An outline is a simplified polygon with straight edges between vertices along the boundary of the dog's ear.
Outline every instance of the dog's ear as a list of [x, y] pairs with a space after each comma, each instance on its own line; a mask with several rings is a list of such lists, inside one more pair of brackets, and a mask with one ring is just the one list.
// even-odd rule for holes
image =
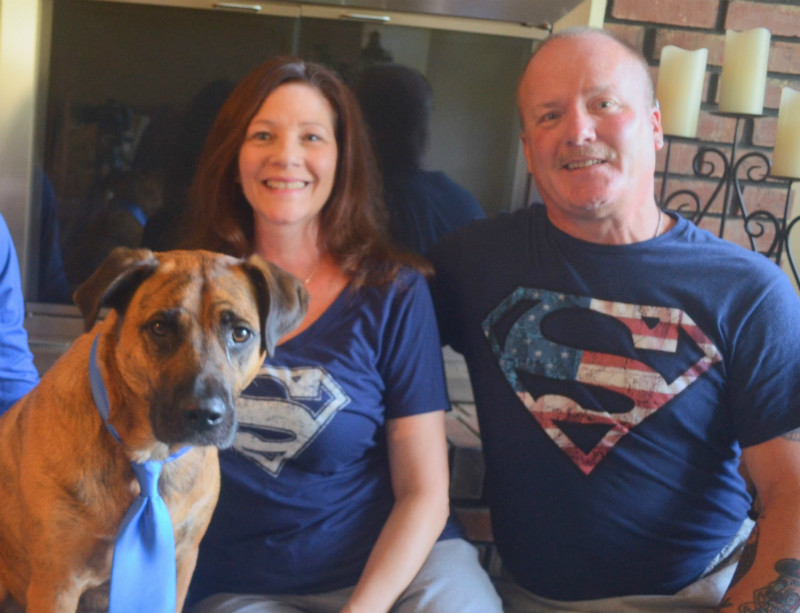
[[275, 265], [265, 260], [255, 253], [244, 262], [244, 267], [257, 291], [261, 324], [261, 349], [271, 356], [278, 340], [293, 329], [302, 321], [308, 307], [308, 295], [302, 281]]
[[119, 312], [123, 312], [134, 292], [145, 278], [146, 278], [157, 268], [159, 264], [152, 251], [145, 249], [131, 249], [117, 246], [86, 281], [77, 288], [72, 297], [84, 318], [85, 330], [89, 330], [96, 320], [101, 308], [106, 307], [114, 308]]

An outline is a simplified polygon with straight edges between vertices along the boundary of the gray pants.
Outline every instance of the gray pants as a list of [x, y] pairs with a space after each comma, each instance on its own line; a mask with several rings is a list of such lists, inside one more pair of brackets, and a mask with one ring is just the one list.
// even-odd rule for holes
[[[449, 539], [436, 543], [427, 560], [413, 581], [397, 600], [389, 613], [502, 613], [501, 602], [488, 576], [479, 563], [477, 550], [463, 539]], [[199, 602], [191, 609], [191, 613], [338, 613], [347, 601], [354, 587], [329, 592], [306, 595], [217, 594]]]
[[640, 595], [580, 601], [558, 601], [540, 597], [519, 586], [509, 577], [503, 577], [494, 582], [503, 600], [505, 613], [713, 613], [717, 608], [731, 581], [745, 542], [754, 525], [753, 521], [748, 519], [743, 524], [736, 536], [715, 559], [700, 579], [673, 595]]

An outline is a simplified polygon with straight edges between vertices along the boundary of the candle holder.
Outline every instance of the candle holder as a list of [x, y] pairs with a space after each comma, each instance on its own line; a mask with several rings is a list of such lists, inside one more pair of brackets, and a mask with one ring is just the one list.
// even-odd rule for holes
[[790, 206], [793, 184], [797, 179], [792, 177], [782, 177], [772, 175], [774, 179], [785, 181], [787, 182], [787, 191], [784, 206], [783, 228], [779, 250], [777, 254], [776, 262], [780, 263], [781, 252], [781, 248], [785, 249], [788, 262], [796, 283], [800, 288], [800, 273], [791, 248], [792, 241], [791, 240], [792, 233], [800, 220], [800, 215], [796, 215], [791, 220], [787, 220]]
[[[792, 185], [795, 178], [770, 176], [771, 162], [762, 152], [750, 152], [737, 158], [737, 146], [742, 121], [759, 116], [747, 114], [716, 113], [717, 115], [736, 118], [733, 142], [729, 156], [717, 147], [700, 146], [693, 159], [692, 166], [694, 176], [705, 179], [713, 178], [720, 168], [719, 179], [707, 201], [703, 203], [697, 192], [689, 189], [681, 189], [666, 196], [669, 177], [672, 140], [676, 139], [689, 141], [694, 140], [665, 135], [666, 156], [659, 201], [662, 209], [675, 211], [699, 225], [702, 220], [712, 215], [719, 220], [718, 237], [725, 238], [727, 223], [734, 219], [741, 221], [751, 249], [761, 253], [780, 264], [785, 250], [795, 281], [800, 285], [800, 276], [789, 246], [789, 238], [800, 217], [788, 220]], [[749, 212], [744, 197], [742, 181], [746, 180], [751, 184], [763, 184], [769, 179], [788, 183], [787, 194], [781, 218], [768, 210], [758, 209]], [[709, 212], [722, 193], [721, 208], [719, 214]], [[763, 245], [764, 237], [773, 237], [768, 246]]]

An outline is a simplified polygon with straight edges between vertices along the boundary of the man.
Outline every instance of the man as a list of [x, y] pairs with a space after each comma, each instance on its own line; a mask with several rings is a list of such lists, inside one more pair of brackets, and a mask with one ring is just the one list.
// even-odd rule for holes
[[[525, 155], [544, 204], [468, 226], [441, 241], [431, 254], [437, 273], [434, 289], [443, 341], [466, 356], [477, 405], [487, 469], [486, 485], [496, 543], [508, 575], [497, 586], [512, 612], [600, 612], [797, 611], [800, 579], [800, 304], [785, 275], [770, 260], [710, 235], [679, 216], [661, 211], [654, 200], [655, 155], [664, 143], [659, 113], [645, 59], [603, 30], [564, 31], [548, 39], [531, 58], [520, 83], [518, 98]], [[738, 471], [740, 457], [758, 492], [761, 510], [754, 530], [748, 517], [752, 500]]]
[[12, 239], [5, 221], [0, 214], [0, 416], [22, 396], [35, 386], [38, 381], [38, 373], [34, 365], [32, 355], [28, 347], [27, 334], [23, 326], [24, 314], [24, 305], [18, 261]]

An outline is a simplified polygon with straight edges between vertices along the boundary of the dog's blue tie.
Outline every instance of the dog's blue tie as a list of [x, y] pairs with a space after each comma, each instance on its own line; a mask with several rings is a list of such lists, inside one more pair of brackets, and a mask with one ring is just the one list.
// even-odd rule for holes
[[[158, 491], [158, 483], [163, 464], [160, 460], [131, 464], [140, 486], [140, 493], [126, 513], [116, 538], [111, 575], [109, 613], [176, 613], [176, 559], [173, 527], [167, 506]], [[114, 437], [119, 440], [118, 434], [108, 422], [109, 412], [108, 396], [97, 362], [97, 337], [90, 352], [90, 379], [94, 400], [106, 426]], [[169, 457], [166, 461], [177, 458], [189, 449], [185, 448]]]
[[131, 463], [142, 490], [127, 512], [116, 538], [111, 576], [109, 613], [176, 613], [176, 557], [172, 522], [166, 505], [158, 492], [158, 481], [163, 463], [156, 461], [142, 463]]

